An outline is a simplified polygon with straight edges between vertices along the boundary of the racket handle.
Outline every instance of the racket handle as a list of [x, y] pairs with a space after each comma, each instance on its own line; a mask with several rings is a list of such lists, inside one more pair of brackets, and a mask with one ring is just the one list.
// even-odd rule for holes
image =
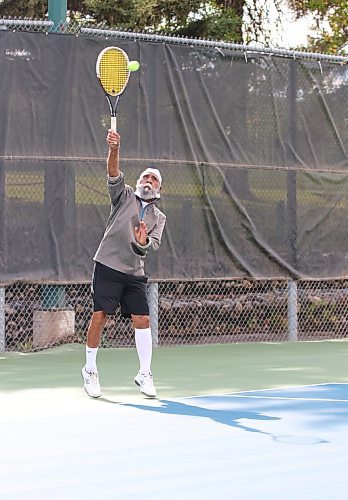
[[111, 128], [115, 133], [117, 130], [117, 120], [116, 116], [111, 116]]

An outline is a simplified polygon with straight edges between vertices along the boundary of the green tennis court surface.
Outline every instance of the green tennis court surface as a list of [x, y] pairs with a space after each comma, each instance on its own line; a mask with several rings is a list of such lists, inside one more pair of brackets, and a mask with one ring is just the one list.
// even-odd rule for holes
[[159, 397], [157, 401], [143, 398], [132, 381], [138, 367], [136, 352], [132, 349], [101, 350], [98, 359], [103, 395], [99, 400], [90, 400], [83, 390], [80, 370], [84, 362], [84, 346], [70, 345], [44, 352], [29, 354], [8, 353], [0, 356], [0, 421], [2, 430], [0, 468], [1, 483], [0, 498], [5, 500], [30, 499], [185, 499], [320, 499], [347, 499], [348, 491], [345, 470], [348, 463], [348, 380], [347, 369], [348, 343], [343, 340], [305, 343], [239, 344], [155, 349], [153, 370]]

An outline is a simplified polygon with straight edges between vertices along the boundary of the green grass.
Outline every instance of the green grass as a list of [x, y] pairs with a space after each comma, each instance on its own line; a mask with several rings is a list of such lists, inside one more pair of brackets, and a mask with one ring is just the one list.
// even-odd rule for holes
[[[346, 192], [340, 184], [341, 199], [336, 200], [340, 192], [336, 182], [326, 182], [324, 186], [318, 186], [316, 182], [311, 182], [307, 179], [303, 179], [297, 190], [297, 202], [299, 206], [316, 208], [320, 207], [327, 208], [334, 206], [345, 210], [348, 206], [348, 198]], [[204, 189], [192, 176], [181, 172], [180, 179], [167, 179], [163, 191], [163, 196], [183, 198], [200, 198], [205, 195], [221, 200], [229, 200], [229, 195], [224, 192], [221, 177], [213, 180], [214, 184], [206, 185]], [[273, 205], [287, 199], [287, 189], [284, 174], [280, 177], [269, 171], [257, 172], [249, 172], [249, 184], [253, 199], [250, 203], [257, 203]], [[44, 203], [44, 173], [27, 172], [22, 175], [6, 174], [6, 195], [8, 199], [37, 203]], [[105, 175], [82, 174], [78, 173], [75, 178], [75, 199], [77, 204], [109, 205], [109, 200], [106, 189]], [[134, 185], [137, 180], [133, 179]], [[131, 180], [127, 181], [132, 184]]]

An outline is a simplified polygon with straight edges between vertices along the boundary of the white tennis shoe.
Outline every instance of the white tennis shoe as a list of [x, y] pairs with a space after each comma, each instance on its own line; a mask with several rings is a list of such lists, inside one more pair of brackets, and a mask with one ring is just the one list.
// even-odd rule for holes
[[151, 372], [143, 373], [139, 371], [139, 372], [134, 379], [135, 384], [139, 386], [140, 388], [140, 392], [148, 397], [155, 398], [156, 396], [156, 390], [153, 381], [153, 377]]
[[95, 372], [91, 373], [86, 371], [85, 367], [83, 367], [81, 373], [82, 377], [84, 381], [84, 388], [86, 392], [89, 396], [93, 398], [97, 398], [101, 396], [101, 390], [99, 382], [98, 372]]

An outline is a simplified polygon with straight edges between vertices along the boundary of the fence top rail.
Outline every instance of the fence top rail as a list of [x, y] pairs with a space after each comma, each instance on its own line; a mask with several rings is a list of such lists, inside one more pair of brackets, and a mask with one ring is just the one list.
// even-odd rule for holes
[[0, 26], [9, 27], [53, 27], [54, 25], [53, 21], [45, 20], [41, 20], [19, 19], [10, 19], [0, 18]]
[[225, 50], [239, 51], [244, 53], [245, 56], [255, 54], [284, 57], [295, 59], [305, 59], [342, 64], [348, 64], [348, 56], [333, 55], [311, 52], [292, 50], [274, 47], [267, 47], [252, 45], [183, 37], [178, 37], [138, 32], [134, 32], [78, 26], [69, 27], [69, 24], [62, 22], [60, 26], [52, 31], [54, 25], [53, 21], [47, 20], [13, 19], [0, 18], [0, 30], [17, 27], [34, 28], [49, 28], [51, 32], [55, 31], [64, 34], [77, 34], [120, 38], [161, 43], [168, 43], [210, 48], [220, 51]]
[[151, 41], [161, 43], [173, 43], [185, 45], [213, 48], [217, 50], [221, 50], [225, 49], [244, 52], [246, 55], [255, 53], [280, 56], [296, 59], [300, 58], [304, 59], [308, 59], [346, 64], [348, 63], [348, 56], [343, 56], [291, 50], [280, 48], [264, 47], [253, 45], [241, 44], [217, 41], [180, 37], [175, 37], [145, 33], [128, 32], [122, 31], [80, 27], [80, 33], [88, 35], [96, 35], [108, 37], [126, 38], [147, 41]]

